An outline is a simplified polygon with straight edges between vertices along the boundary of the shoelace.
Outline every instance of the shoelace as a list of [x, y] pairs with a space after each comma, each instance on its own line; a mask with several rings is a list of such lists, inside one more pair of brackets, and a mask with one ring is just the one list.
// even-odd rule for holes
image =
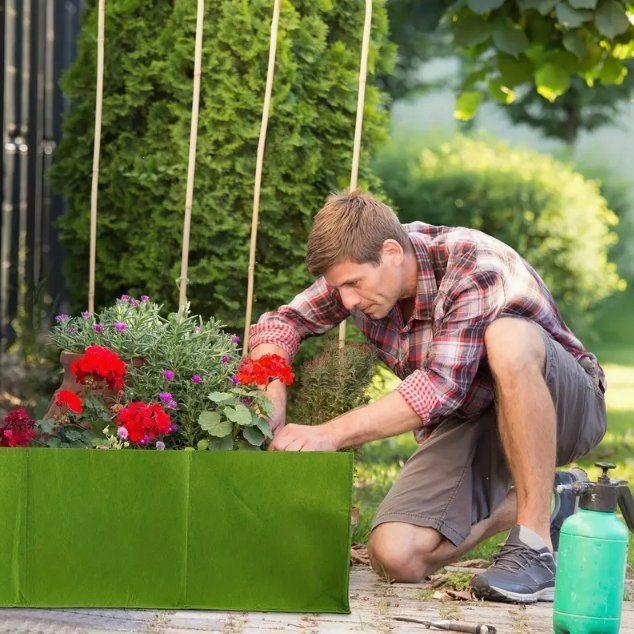
[[546, 565], [542, 555], [547, 553], [540, 553], [526, 546], [519, 544], [507, 544], [503, 546], [501, 550], [494, 558], [494, 564], [497, 568], [507, 570], [513, 572], [521, 569], [526, 565], [537, 564], [542, 566]]

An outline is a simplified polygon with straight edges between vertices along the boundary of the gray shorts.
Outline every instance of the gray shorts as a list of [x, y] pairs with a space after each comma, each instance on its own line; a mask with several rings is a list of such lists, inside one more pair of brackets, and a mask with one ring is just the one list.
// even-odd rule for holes
[[[466, 421], [453, 417], [446, 418], [436, 427], [430, 437], [408, 460], [396, 481], [379, 507], [373, 520], [372, 529], [380, 524], [393, 521], [434, 528], [457, 547], [470, 533], [471, 526], [488, 517], [506, 495], [512, 483], [498, 434], [495, 408], [493, 404], [480, 417]], [[606, 430], [606, 409], [603, 391], [565, 349], [544, 332], [544, 339], [546, 351], [545, 380], [553, 398], [557, 415], [557, 465], [564, 465], [584, 455], [599, 443]]]

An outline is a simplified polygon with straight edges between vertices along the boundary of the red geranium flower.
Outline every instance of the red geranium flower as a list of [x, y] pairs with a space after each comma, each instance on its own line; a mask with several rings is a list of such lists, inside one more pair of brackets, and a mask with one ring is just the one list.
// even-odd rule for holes
[[291, 367], [285, 359], [279, 355], [275, 354], [267, 354], [255, 360], [248, 358], [243, 359], [236, 377], [239, 382], [245, 385], [255, 384], [265, 386], [272, 380], [278, 379], [287, 385], [291, 385], [294, 379], [294, 375], [291, 370]]
[[130, 403], [127, 407], [120, 409], [116, 422], [117, 425], [125, 427], [128, 432], [128, 439], [132, 442], [138, 443], [146, 439], [150, 439], [162, 435], [167, 434], [171, 425], [171, 421], [170, 417], [163, 409], [160, 404], [156, 403], [149, 405], [143, 402], [138, 401]]
[[114, 390], [123, 387], [123, 378], [126, 372], [126, 365], [115, 352], [101, 346], [89, 346], [82, 357], [76, 361], [72, 363], [70, 369], [76, 376], [77, 381], [85, 385], [101, 381], [105, 381], [110, 389]]
[[77, 414], [81, 414], [83, 407], [82, 401], [78, 395], [68, 390], [61, 390], [57, 393], [56, 404], [58, 406], [66, 406], [71, 411]]
[[9, 413], [4, 419], [5, 425], [0, 426], [0, 447], [25, 447], [28, 443], [36, 434], [33, 428], [35, 421], [29, 417], [24, 409], [16, 409]]

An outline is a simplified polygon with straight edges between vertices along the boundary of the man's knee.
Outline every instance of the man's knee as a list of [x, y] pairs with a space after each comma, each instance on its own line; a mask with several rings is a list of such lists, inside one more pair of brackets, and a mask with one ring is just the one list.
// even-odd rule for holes
[[543, 373], [546, 353], [542, 334], [538, 325], [524, 319], [514, 318], [500, 318], [489, 324], [484, 333], [484, 341], [489, 366], [496, 380], [511, 379], [533, 371]]
[[[378, 526], [373, 530], [368, 543], [368, 552], [373, 569], [380, 575], [392, 581], [417, 583], [434, 570], [427, 560], [426, 553], [421, 550], [420, 546], [415, 547], [414, 531], [419, 528], [404, 524], [386, 523]], [[435, 531], [428, 529], [430, 533]]]

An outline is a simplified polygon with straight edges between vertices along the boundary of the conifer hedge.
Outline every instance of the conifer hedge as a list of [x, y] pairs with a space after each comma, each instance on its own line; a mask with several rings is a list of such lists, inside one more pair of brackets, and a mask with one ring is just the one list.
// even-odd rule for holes
[[[145, 294], [173, 309], [177, 304], [191, 109], [196, 3], [188, 1], [144, 0], [108, 0], [106, 18], [106, 46], [97, 247], [96, 305], [104, 305], [122, 293]], [[330, 191], [348, 186], [353, 142], [364, 3], [357, 0], [297, 0], [282, 3], [271, 114], [268, 131], [262, 189], [255, 286], [255, 315], [286, 301], [309, 280], [304, 264], [305, 242], [313, 217]], [[190, 255], [188, 293], [193, 311], [213, 316], [238, 329], [244, 313], [254, 172], [268, 57], [272, 0], [222, 0], [206, 3], [199, 130]], [[86, 301], [96, 59], [96, 14], [94, 0], [88, 6], [78, 46], [78, 58], [63, 80], [63, 90], [72, 103], [52, 172], [53, 185], [69, 200], [69, 211], [60, 220], [61, 237], [67, 249], [66, 271], [73, 301], [83, 307]], [[373, 75], [389, 73], [394, 53], [387, 39], [387, 18], [382, 2], [375, 2], [363, 136], [360, 185], [376, 189], [378, 182], [369, 169], [369, 156], [387, 135], [386, 97], [372, 83]]]

